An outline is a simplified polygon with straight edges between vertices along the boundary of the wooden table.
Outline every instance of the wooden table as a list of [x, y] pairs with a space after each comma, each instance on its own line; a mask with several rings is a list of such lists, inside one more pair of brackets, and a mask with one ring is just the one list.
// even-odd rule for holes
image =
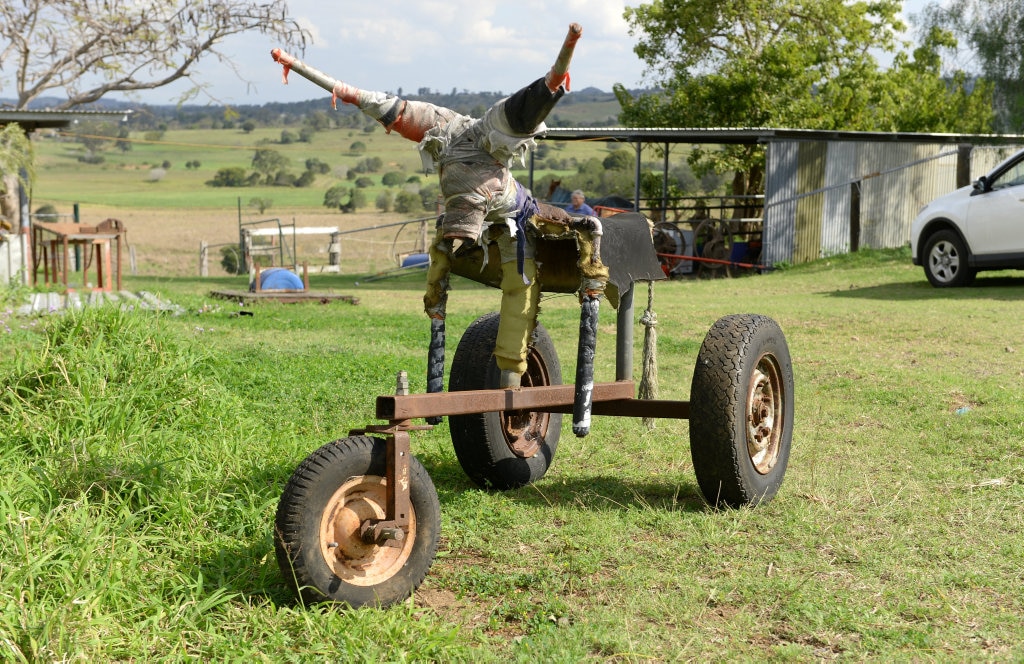
[[[100, 229], [94, 226], [65, 222], [35, 222], [32, 227], [33, 285], [37, 284], [39, 268], [43, 269], [44, 284], [61, 284], [68, 289], [68, 272], [70, 248], [78, 245], [83, 251], [83, 263], [87, 265], [91, 259], [96, 268], [97, 278], [94, 286], [89, 287], [88, 268], [83, 266], [83, 289], [112, 292], [116, 278], [116, 290], [121, 291], [121, 231]], [[112, 270], [111, 241], [115, 242], [117, 257]]]

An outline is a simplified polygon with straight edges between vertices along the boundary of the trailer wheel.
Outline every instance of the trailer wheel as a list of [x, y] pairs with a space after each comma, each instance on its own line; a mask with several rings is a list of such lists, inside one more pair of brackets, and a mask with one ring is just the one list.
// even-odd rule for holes
[[[524, 486], [542, 478], [553, 460], [560, 435], [562, 414], [528, 411], [497, 411], [478, 414], [451, 416], [449, 422], [453, 446], [460, 463], [466, 473], [475, 483], [484, 488], [506, 490]], [[460, 339], [450, 370], [449, 392], [500, 388], [500, 373], [493, 355], [500, 315], [492, 311], [473, 322]], [[522, 377], [522, 387], [562, 384], [560, 365], [555, 348], [545, 328], [539, 323], [534, 332], [527, 360], [527, 370]]]
[[440, 507], [435, 488], [426, 471], [415, 458], [410, 458], [410, 496], [412, 507], [408, 530], [398, 547], [365, 542], [358, 533], [361, 525], [366, 519], [383, 519], [386, 514], [386, 444], [385, 440], [363, 436], [354, 436], [326, 444], [306, 458], [293, 473], [279, 502], [275, 523], [274, 541], [277, 560], [287, 585], [307, 603], [330, 601], [346, 603], [354, 608], [365, 606], [387, 606], [405, 599], [420, 585], [432, 564], [438, 546], [440, 530]]
[[736, 507], [767, 502], [775, 495], [783, 479], [789, 458], [793, 423], [793, 375], [790, 354], [782, 331], [774, 320], [761, 315], [744, 314], [724, 317], [717, 321], [708, 332], [699, 351], [691, 386], [689, 427], [692, 459], [699, 486], [708, 504]]

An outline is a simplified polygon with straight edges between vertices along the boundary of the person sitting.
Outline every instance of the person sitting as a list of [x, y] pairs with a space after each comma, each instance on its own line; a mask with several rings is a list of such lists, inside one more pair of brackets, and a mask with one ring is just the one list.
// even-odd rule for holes
[[585, 196], [582, 190], [577, 189], [571, 193], [570, 199], [571, 201], [570, 205], [565, 208], [565, 211], [573, 215], [598, 216], [593, 208], [585, 203]]

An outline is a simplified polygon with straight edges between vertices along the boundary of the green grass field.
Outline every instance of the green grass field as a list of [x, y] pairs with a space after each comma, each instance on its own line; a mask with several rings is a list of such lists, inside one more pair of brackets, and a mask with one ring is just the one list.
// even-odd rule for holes
[[[452, 450], [447, 424], [412, 434], [413, 452], [432, 476], [442, 504], [442, 543], [432, 570], [412, 600], [388, 610], [355, 610], [297, 605], [274, 561], [271, 526], [281, 490], [300, 460], [321, 445], [374, 422], [373, 397], [393, 391], [396, 371], [408, 370], [414, 391], [423, 391], [428, 324], [421, 311], [421, 276], [355, 286], [356, 277], [321, 276], [320, 286], [360, 296], [360, 304], [258, 305], [239, 317], [239, 307], [206, 296], [213, 286], [239, 287], [239, 279], [131, 278], [127, 288], [156, 291], [187, 308], [181, 317], [109, 310], [29, 319], [0, 305], [0, 464], [0, 659], [7, 661], [552, 661], [1020, 661], [1023, 657], [1024, 527], [1024, 352], [1017, 322], [1024, 291], [1021, 273], [983, 274], [972, 289], [933, 290], [903, 250], [834, 258], [758, 277], [661, 283], [656, 288], [661, 398], [686, 399], [698, 346], [714, 320], [729, 313], [758, 312], [775, 318], [787, 335], [796, 377], [796, 419], [788, 474], [775, 501], [755, 509], [715, 510], [704, 506], [693, 474], [685, 420], [661, 420], [653, 431], [631, 418], [596, 417], [589, 437], [573, 438], [567, 417], [557, 456], [545, 479], [506, 494], [481, 491], [465, 477]], [[546, 299], [541, 318], [556, 341], [564, 376], [573, 376], [578, 308], [571, 296]], [[449, 303], [448, 359], [468, 323], [497, 306], [497, 292], [459, 281]], [[613, 379], [614, 311], [602, 308], [596, 380]]]
[[[378, 127], [371, 133], [345, 128], [316, 132], [310, 142], [279, 143], [282, 129], [260, 128], [248, 134], [238, 129], [192, 129], [167, 131], [159, 140], [147, 140], [142, 132], [131, 132], [131, 150], [122, 153], [108, 140], [102, 164], [85, 164], [78, 161], [83, 152], [82, 144], [47, 135], [35, 141], [38, 174], [33, 186], [33, 209], [48, 202], [67, 212], [73, 203], [145, 209], [232, 208], [239, 195], [246, 200], [257, 197], [273, 200], [273, 210], [322, 209], [325, 191], [335, 184], [355, 185], [338, 174], [339, 169], [354, 168], [369, 156], [379, 157], [384, 165], [378, 172], [366, 174], [374, 183], [365, 190], [371, 210], [377, 194], [385, 188], [380, 181], [384, 173], [396, 171], [408, 176], [419, 176], [424, 185], [436, 183], [436, 175], [424, 175], [416, 145]], [[307, 159], [318, 159], [331, 167], [332, 172], [318, 176], [310, 187], [265, 186], [235, 187], [213, 187], [206, 184], [220, 168], [239, 167], [250, 170], [255, 150], [262, 148], [276, 151], [291, 161], [289, 172], [300, 175]], [[551, 153], [574, 157], [582, 161], [594, 155], [602, 159], [609, 151], [605, 144], [583, 143], [553, 148]], [[169, 161], [170, 165], [159, 179], [154, 179], [152, 169]], [[537, 170], [537, 180], [545, 174], [570, 175], [570, 171]], [[349, 149], [356, 141], [366, 145], [365, 153], [355, 154]], [[185, 167], [192, 160], [201, 163], [197, 170]], [[527, 172], [519, 169], [516, 175], [526, 179]]]

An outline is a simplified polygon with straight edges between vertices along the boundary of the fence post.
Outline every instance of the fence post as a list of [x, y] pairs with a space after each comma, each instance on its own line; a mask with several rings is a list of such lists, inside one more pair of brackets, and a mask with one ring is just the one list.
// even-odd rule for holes
[[208, 244], [205, 240], [200, 242], [199, 263], [200, 277], [208, 277]]
[[858, 180], [850, 183], [850, 190], [849, 249], [850, 253], [859, 251], [860, 223], [861, 180]]
[[956, 188], [960, 188], [969, 185], [972, 181], [970, 168], [971, 164], [971, 154], [974, 146], [967, 144], [960, 144], [957, 149], [956, 176]]
[[329, 266], [340, 266], [341, 250], [340, 237], [340, 233], [332, 233], [328, 253]]

